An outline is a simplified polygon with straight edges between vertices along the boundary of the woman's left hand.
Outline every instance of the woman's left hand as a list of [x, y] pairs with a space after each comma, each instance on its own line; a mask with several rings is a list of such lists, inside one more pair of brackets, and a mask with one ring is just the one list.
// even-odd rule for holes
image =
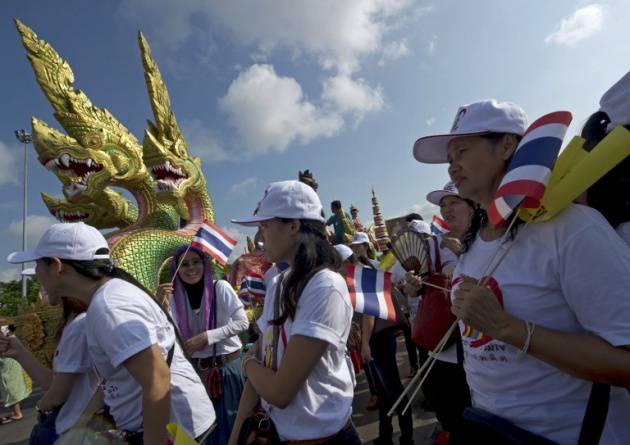
[[198, 351], [202, 349], [208, 344], [208, 337], [205, 331], [189, 339], [185, 343], [185, 350], [186, 354], [190, 357], [193, 353]]
[[477, 284], [477, 279], [468, 276], [462, 275], [462, 281], [453, 293], [452, 312], [467, 325], [496, 339], [498, 334], [507, 323], [511, 317], [503, 310], [502, 306], [497, 297], [489, 288]]

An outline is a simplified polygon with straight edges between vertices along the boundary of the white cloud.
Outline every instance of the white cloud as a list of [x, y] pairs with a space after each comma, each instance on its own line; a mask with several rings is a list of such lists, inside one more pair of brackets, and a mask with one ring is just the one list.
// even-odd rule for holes
[[431, 126], [436, 122], [437, 118], [435, 116], [431, 116], [425, 121], [428, 126]]
[[188, 121], [186, 120], [180, 125], [182, 133], [186, 140], [189, 152], [193, 156], [198, 156], [203, 162], [217, 162], [229, 159], [229, 155], [222, 145], [219, 136], [211, 130], [205, 127], [202, 121], [198, 119]]
[[227, 194], [231, 197], [238, 197], [247, 196], [248, 192], [255, 188], [258, 183], [258, 177], [250, 177], [230, 187]]
[[421, 215], [425, 221], [430, 223], [434, 215], [440, 215], [439, 211], [439, 207], [432, 204], [428, 202], [424, 202], [423, 204], [416, 204], [411, 207], [407, 213], [417, 213]]
[[[33, 215], [29, 215], [26, 220], [27, 248], [33, 248], [37, 242], [41, 237], [48, 227], [54, 223], [59, 222], [51, 216]], [[7, 229], [3, 233], [11, 236], [15, 239], [21, 239], [22, 235], [22, 219], [18, 220], [12, 220]]]
[[604, 17], [605, 13], [603, 5], [593, 4], [577, 9], [572, 15], [567, 18], [562, 19], [552, 32], [545, 38], [545, 43], [572, 46], [600, 31], [603, 27]]
[[355, 123], [358, 123], [363, 117], [365, 113], [372, 111], [377, 111], [383, 108], [385, 102], [381, 88], [371, 88], [364, 79], [353, 79], [344, 75], [339, 75], [325, 80], [323, 86], [322, 99], [327, 102], [334, 104], [335, 108], [343, 113], [350, 113], [354, 114], [356, 119]]
[[[297, 54], [306, 54], [315, 58], [323, 69], [333, 69], [348, 74], [357, 70], [363, 57], [379, 53], [387, 44], [387, 33], [395, 28], [395, 22], [404, 18], [414, 4], [409, 0], [315, 0], [306, 1], [270, 0], [255, 2], [228, 2], [221, 0], [183, 0], [176, 2], [165, 0], [125, 0], [119, 8], [119, 13], [133, 23], [150, 23], [156, 30], [169, 30], [156, 35], [170, 51], [174, 52], [192, 40], [202, 43], [201, 33], [210, 34], [214, 33], [243, 46], [254, 46], [257, 53], [270, 54], [277, 48], [288, 48]], [[423, 14], [434, 8], [418, 10], [417, 14]]]
[[[241, 232], [237, 229], [232, 226], [228, 227], [223, 226], [221, 229], [223, 231], [229, 236], [237, 242], [237, 243], [230, 256], [228, 259], [228, 263], [232, 263], [240, 256], [247, 252], [247, 234]], [[251, 236], [253, 240], [253, 235], [251, 235]]]
[[0, 270], [0, 282], [7, 282], [17, 280], [21, 280], [21, 268], [20, 264], [15, 266], [7, 269]]
[[435, 35], [433, 35], [428, 45], [428, 53], [429, 55], [433, 55], [435, 52], [436, 47], [437, 43], [437, 36]]
[[9, 184], [19, 185], [18, 175], [17, 158], [15, 153], [8, 148], [6, 144], [0, 141], [0, 185]]
[[220, 109], [227, 114], [229, 123], [235, 128], [238, 139], [238, 150], [243, 151], [246, 155], [263, 154], [271, 151], [284, 152], [293, 141], [305, 144], [319, 137], [332, 137], [343, 127], [343, 119], [338, 113], [319, 108], [310, 102], [304, 94], [300, 85], [292, 78], [278, 76], [271, 65], [254, 65], [242, 73], [231, 84], [226, 95], [218, 101]]
[[384, 66], [387, 61], [395, 60], [410, 54], [411, 53], [408, 47], [406, 38], [400, 41], [396, 42], [392, 42], [385, 45], [382, 51], [382, 55], [378, 63], [380, 66]]

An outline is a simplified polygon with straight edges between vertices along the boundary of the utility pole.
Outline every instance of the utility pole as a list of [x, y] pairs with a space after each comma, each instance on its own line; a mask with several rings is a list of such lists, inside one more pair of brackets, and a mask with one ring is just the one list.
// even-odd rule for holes
[[[26, 251], [26, 230], [27, 208], [27, 145], [32, 142], [32, 136], [23, 129], [19, 130], [15, 130], [15, 135], [18, 140], [23, 143], [24, 151], [24, 173], [23, 196], [23, 214], [22, 237], [22, 251]], [[27, 277], [22, 274], [22, 298], [23, 302], [26, 301], [27, 289]], [[22, 272], [26, 267], [25, 263], [22, 263]]]

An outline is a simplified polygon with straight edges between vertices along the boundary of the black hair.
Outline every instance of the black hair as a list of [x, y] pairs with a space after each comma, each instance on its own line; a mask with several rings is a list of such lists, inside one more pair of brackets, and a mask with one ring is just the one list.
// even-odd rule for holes
[[334, 200], [331, 202], [331, 206], [337, 209], [341, 209], [342, 207], [342, 205], [340, 201], [338, 200]]
[[62, 313], [62, 317], [57, 328], [56, 339], [58, 341], [60, 340], [64, 330], [69, 321], [71, 315], [77, 315], [87, 311], [87, 305], [79, 300], [71, 297], [61, 297]]
[[[630, 156], [626, 158], [604, 175], [587, 190], [587, 201], [589, 206], [599, 211], [607, 220], [611, 226], [616, 227], [621, 223], [630, 221]], [[607, 127], [611, 121], [606, 112], [598, 111], [590, 116], [582, 128], [581, 135], [585, 140], [583, 148], [590, 152], [607, 134]], [[630, 129], [630, 125], [626, 125], [625, 129]]]
[[[133, 276], [123, 269], [117, 266], [114, 262], [109, 259], [81, 260], [71, 260], [58, 258], [61, 262], [70, 266], [78, 273], [83, 276], [96, 281], [105, 278], [117, 278], [127, 282], [135, 286], [147, 294], [166, 316], [169, 322], [174, 328], [175, 335], [183, 351], [185, 351], [183, 345], [185, 343], [174, 321], [168, 311], [164, 310], [163, 306], [157, 300], [152, 292], [150, 291]], [[94, 254], [105, 254], [109, 253], [109, 249], [105, 248], [100, 248]], [[47, 258], [43, 258], [47, 263], [51, 263], [53, 259]]]
[[[308, 282], [316, 273], [325, 268], [337, 271], [342, 267], [342, 257], [327, 240], [324, 223], [320, 221], [300, 219], [299, 246], [290, 271], [283, 283], [282, 314], [271, 323], [275, 325], [282, 325], [287, 318], [294, 319], [297, 309], [299, 299]], [[278, 218], [285, 225], [293, 220], [285, 218]]]
[[405, 217], [405, 221], [408, 223], [414, 220], [423, 220], [422, 216], [417, 213], [410, 213]]

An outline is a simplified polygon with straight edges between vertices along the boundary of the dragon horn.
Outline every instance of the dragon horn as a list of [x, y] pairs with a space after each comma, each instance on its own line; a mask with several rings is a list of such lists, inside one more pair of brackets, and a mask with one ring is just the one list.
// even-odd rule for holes
[[37, 82], [55, 111], [54, 116], [71, 137], [83, 144], [86, 138], [93, 139], [95, 134], [99, 135], [103, 143], [109, 141], [126, 146], [130, 146], [139, 151], [140, 147], [136, 138], [117, 120], [105, 109], [94, 107], [88, 98], [82, 91], [73, 89], [74, 75], [68, 63], [62, 59], [52, 46], [43, 40], [39, 40], [32, 30], [15, 18], [16, 26], [28, 55], [27, 56], [32, 66]]
[[177, 124], [175, 116], [171, 109], [171, 104], [168, 92], [158, 67], [152, 56], [150, 48], [143, 34], [139, 30], [138, 37], [144, 71], [146, 84], [155, 121], [155, 126], [152, 122], [147, 121], [150, 128], [150, 131], [155, 138], [166, 146], [170, 145], [182, 137], [181, 133]]

